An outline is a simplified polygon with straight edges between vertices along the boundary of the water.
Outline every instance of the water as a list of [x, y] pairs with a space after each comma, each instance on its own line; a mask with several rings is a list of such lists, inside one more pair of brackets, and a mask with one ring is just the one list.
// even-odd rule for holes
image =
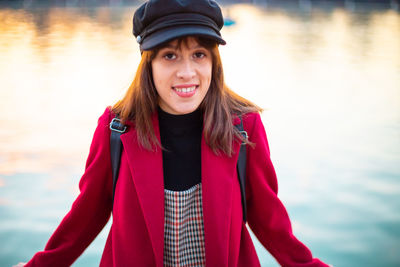
[[[223, 29], [222, 33], [228, 44], [220, 49], [224, 64], [227, 84], [234, 90], [265, 108], [263, 117], [280, 185], [279, 195], [288, 210], [296, 236], [312, 250], [314, 255], [335, 266], [400, 266], [400, 15], [394, 9], [363, 5], [337, 7], [311, 6], [308, 0], [299, 6], [277, 6], [241, 4], [224, 4], [224, 13], [237, 23]], [[37, 251], [42, 249], [51, 234], [69, 209], [78, 192], [78, 185], [97, 120], [107, 105], [112, 105], [123, 95], [133, 76], [140, 57], [137, 45], [131, 34], [131, 17], [135, 7], [56, 7], [8, 8], [3, 6], [0, 10], [0, 241], [0, 266], [9, 266], [20, 261], [27, 261]], [[110, 224], [105, 229], [73, 266], [98, 266]], [[256, 247], [263, 266], [277, 266], [277, 262], [256, 242]]]

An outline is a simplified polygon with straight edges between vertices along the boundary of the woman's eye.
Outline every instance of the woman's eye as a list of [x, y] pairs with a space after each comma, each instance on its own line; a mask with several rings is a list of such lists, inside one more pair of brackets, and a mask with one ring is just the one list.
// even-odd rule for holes
[[177, 58], [176, 57], [176, 55], [172, 53], [166, 53], [164, 56], [165, 59], [170, 60]]
[[197, 52], [193, 55], [197, 58], [202, 58], [206, 56], [205, 53], [201, 52]]

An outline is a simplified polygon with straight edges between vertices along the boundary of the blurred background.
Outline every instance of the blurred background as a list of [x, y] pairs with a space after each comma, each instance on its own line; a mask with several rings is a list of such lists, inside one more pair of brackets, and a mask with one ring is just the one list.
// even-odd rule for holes
[[[400, 266], [400, 26], [399, 1], [260, 0], [256, 1], [220, 1], [226, 21], [222, 34], [228, 45], [220, 47], [227, 84], [237, 92], [264, 108], [263, 118], [280, 187], [279, 196], [288, 209], [295, 235], [312, 250], [314, 256], [336, 266]], [[133, 11], [144, 1], [102, 0], [32, 0], [0, 1], [0, 266], [9, 266], [30, 259], [35, 252], [43, 249], [48, 239], [70, 207], [79, 192], [78, 183], [83, 171], [97, 119], [108, 105], [112, 105], [122, 97], [134, 76], [140, 57], [139, 49], [131, 32]], [[104, 230], [73, 266], [98, 266], [110, 224]], [[262, 266], [278, 266], [275, 260], [254, 238]]]

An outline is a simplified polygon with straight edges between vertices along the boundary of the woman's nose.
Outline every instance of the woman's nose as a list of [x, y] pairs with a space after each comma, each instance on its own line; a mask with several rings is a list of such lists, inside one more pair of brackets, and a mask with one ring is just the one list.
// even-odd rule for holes
[[184, 59], [180, 62], [177, 73], [178, 78], [185, 80], [189, 80], [193, 78], [194, 77], [196, 73], [193, 64], [190, 59]]

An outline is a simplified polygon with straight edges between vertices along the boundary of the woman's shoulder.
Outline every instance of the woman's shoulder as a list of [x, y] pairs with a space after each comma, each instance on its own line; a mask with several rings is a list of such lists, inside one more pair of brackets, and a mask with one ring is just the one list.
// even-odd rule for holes
[[[113, 110], [112, 106], [107, 106], [104, 111], [102, 115], [99, 117], [98, 122], [99, 125], [110, 125], [111, 121], [116, 117], [116, 113]], [[132, 122], [130, 121], [126, 121], [125, 124], [131, 126]]]
[[98, 122], [100, 124], [109, 124], [111, 121], [115, 116], [115, 115], [112, 110], [112, 108], [111, 106], [107, 106], [104, 111], [103, 114], [99, 117]]
[[265, 128], [263, 121], [262, 121], [260, 112], [251, 112], [244, 114], [242, 117], [244, 130], [246, 131], [251, 141], [257, 143], [259, 138], [263, 139], [267, 139], [266, 133], [267, 135]]
[[[107, 106], [109, 107], [106, 107], [103, 113], [99, 117], [97, 122], [96, 133], [103, 133], [102, 136], [108, 134], [109, 130], [109, 126], [112, 120], [115, 116], [115, 115], [112, 111], [112, 110], [111, 106]], [[95, 135], [96, 136], [99, 134]]]
[[[243, 122], [243, 127], [244, 125], [245, 130], [249, 131], [249, 130], [253, 129], [256, 124], [262, 123], [261, 119], [260, 112], [249, 112], [240, 116]], [[234, 122], [235, 125], [240, 123], [240, 119], [239, 116], [236, 116]]]
[[244, 121], [248, 122], [253, 121], [253, 122], [258, 119], [261, 119], [260, 112], [251, 112], [247, 113], [243, 115], [242, 114], [243, 120]]

